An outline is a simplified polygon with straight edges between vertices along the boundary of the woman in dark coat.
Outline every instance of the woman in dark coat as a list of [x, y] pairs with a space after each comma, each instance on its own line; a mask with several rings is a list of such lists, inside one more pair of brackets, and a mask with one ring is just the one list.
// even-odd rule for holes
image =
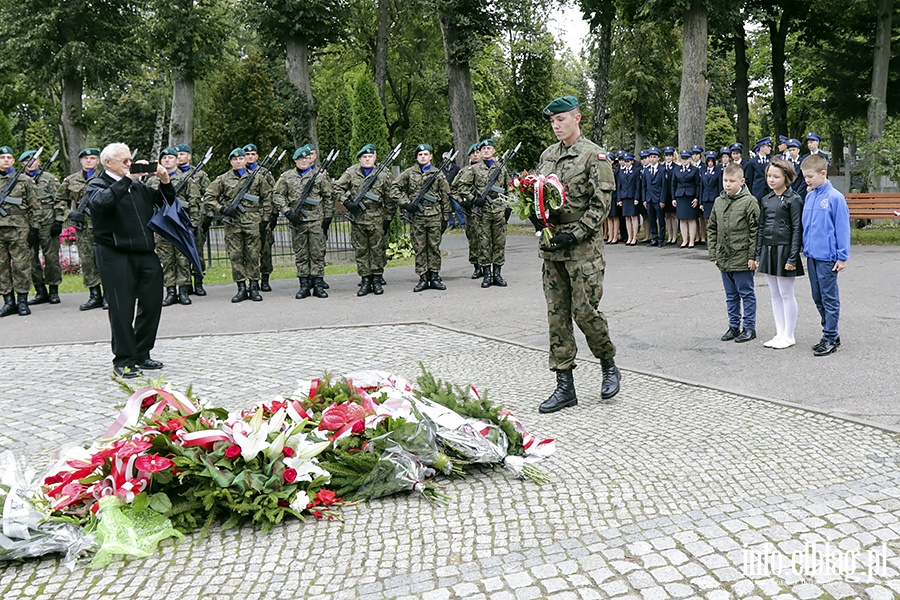
[[691, 152], [684, 149], [681, 153], [681, 164], [674, 167], [672, 174], [672, 196], [675, 207], [681, 233], [682, 241], [681, 248], [693, 248], [696, 240], [698, 227], [697, 220], [700, 215], [699, 205], [700, 183], [700, 172], [691, 162]]
[[800, 253], [802, 246], [801, 216], [803, 209], [803, 200], [790, 186], [796, 176], [792, 163], [776, 157], [766, 168], [767, 185], [772, 191], [762, 198], [757, 242], [756, 259], [759, 272], [765, 274], [770, 291], [776, 330], [776, 336], [763, 344], [768, 348], [783, 349], [795, 345], [794, 332], [798, 311], [794, 290], [795, 278], [804, 274]]
[[638, 225], [638, 214], [640, 177], [639, 170], [634, 165], [634, 155], [627, 153], [623, 156], [624, 166], [617, 171], [617, 190], [618, 198], [617, 203], [621, 216], [625, 221], [628, 234], [626, 245], [633, 246], [637, 245]]
[[705, 165], [700, 167], [700, 175], [701, 179], [700, 190], [700, 206], [702, 210], [702, 214], [700, 218], [700, 242], [705, 244], [706, 238], [706, 222], [711, 214], [715, 200], [721, 194], [721, 171], [722, 167], [717, 164], [715, 152], [710, 151], [706, 153]]

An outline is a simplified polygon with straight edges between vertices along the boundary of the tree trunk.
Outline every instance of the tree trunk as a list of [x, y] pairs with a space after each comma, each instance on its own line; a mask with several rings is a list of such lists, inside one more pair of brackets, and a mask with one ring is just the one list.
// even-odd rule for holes
[[387, 107], [386, 98], [387, 63], [388, 53], [388, 27], [390, 18], [389, 7], [389, 0], [378, 0], [377, 13], [377, 33], [375, 54], [374, 75], [376, 88], [383, 107]]
[[307, 100], [308, 114], [308, 132], [309, 142], [318, 146], [315, 100], [311, 89], [307, 41], [299, 37], [288, 37], [286, 41], [286, 52], [285, 65], [288, 78], [291, 83]]
[[843, 131], [839, 123], [832, 127], [830, 132], [831, 154], [830, 166], [840, 170], [844, 165], [844, 153], [843, 151], [845, 143]]
[[82, 94], [83, 90], [83, 78], [79, 75], [64, 75], [62, 83], [61, 106], [62, 110], [61, 119], [65, 145], [67, 150], [68, 162], [68, 174], [80, 170], [80, 162], [77, 156], [84, 147], [84, 133], [80, 124], [83, 110]]
[[878, 7], [876, 19], [876, 29], [871, 94], [869, 100], [867, 123], [867, 138], [869, 142], [878, 141], [883, 135], [886, 122], [886, 109], [887, 87], [891, 54], [891, 40], [893, 0], [878, 0]]
[[746, 37], [743, 22], [736, 24], [734, 35], [735, 41], [735, 84], [737, 119], [737, 138], [745, 147], [749, 146], [749, 106], [748, 102], [749, 86], [749, 63], [747, 57], [747, 50]]
[[166, 102], [165, 97], [160, 99], [161, 104], [157, 112], [156, 121], [154, 131], [153, 142], [148, 159], [152, 161], [154, 157], [158, 157], [160, 152], [162, 149], [162, 142], [165, 129], [165, 124]]
[[597, 36], [597, 63], [594, 78], [594, 110], [591, 131], [591, 139], [600, 146], [609, 116], [608, 99], [610, 86], [609, 81], [609, 74], [611, 51], [612, 23], [612, 15], [610, 10], [608, 19], [604, 13], [604, 20], [600, 27], [599, 32], [594, 32]]
[[193, 79], [189, 79], [183, 76], [180, 70], [174, 69], [172, 74], [173, 84], [173, 90], [168, 139], [168, 145], [172, 146], [183, 143], [193, 145], [193, 123], [195, 84]]
[[445, 61], [448, 79], [448, 94], [452, 128], [454, 137], [454, 145], [459, 151], [457, 162], [461, 167], [468, 163], [468, 157], [466, 151], [470, 145], [478, 141], [478, 132], [475, 111], [475, 106], [469, 65], [468, 61], [462, 62], [455, 59], [453, 55], [453, 49], [458, 39], [458, 33], [455, 26], [442, 19], [440, 21], [444, 46]]
[[772, 59], [773, 97], [772, 111], [775, 134], [786, 135], [788, 131], [787, 122], [787, 109], [785, 93], [785, 47], [787, 34], [790, 28], [791, 16], [786, 12], [782, 12], [778, 21], [773, 18], [768, 20], [769, 33], [771, 45]]
[[679, 147], [688, 149], [691, 145], [704, 143], [708, 94], [708, 82], [706, 78], [708, 37], [708, 14], [702, 0], [692, 0], [690, 8], [684, 13], [682, 74], [679, 107]]

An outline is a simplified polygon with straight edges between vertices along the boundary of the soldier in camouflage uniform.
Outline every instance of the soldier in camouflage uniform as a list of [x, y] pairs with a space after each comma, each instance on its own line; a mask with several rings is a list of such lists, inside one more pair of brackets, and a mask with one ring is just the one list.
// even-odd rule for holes
[[[484, 274], [480, 265], [481, 254], [478, 243], [478, 234], [480, 215], [472, 210], [472, 205], [461, 192], [464, 173], [473, 169], [481, 164], [481, 145], [479, 141], [468, 148], [470, 164], [462, 169], [454, 179], [451, 189], [452, 196], [458, 199], [465, 215], [465, 232], [468, 243], [468, 258], [474, 269], [471, 279], [477, 279], [482, 278]], [[474, 175], [470, 174], [464, 178], [470, 182], [474, 180]]]
[[617, 395], [620, 385], [620, 373], [614, 362], [616, 350], [610, 338], [606, 319], [598, 307], [602, 294], [605, 263], [603, 256], [603, 225], [609, 211], [615, 181], [604, 151], [580, 134], [581, 114], [576, 97], [564, 96], [553, 101], [542, 111], [550, 120], [555, 135], [559, 141], [542, 152], [537, 171], [540, 175], [556, 174], [565, 187], [568, 200], [562, 207], [550, 213], [553, 234], [548, 243], [541, 246], [543, 288], [547, 304], [550, 344], [549, 366], [557, 375], [557, 389], [538, 409], [544, 414], [577, 404], [573, 375], [577, 347], [573, 332], [573, 319], [584, 334], [592, 354], [601, 360], [603, 375], [601, 397], [607, 399]]
[[245, 212], [230, 208], [232, 203], [251, 174], [246, 167], [246, 156], [243, 148], [234, 148], [229, 155], [230, 170], [216, 178], [210, 185], [203, 199], [203, 203], [225, 217], [225, 240], [227, 252], [231, 260], [233, 279], [237, 285], [238, 291], [231, 301], [235, 303], [250, 299], [254, 301], [262, 301], [259, 285], [260, 272], [259, 268], [260, 238], [260, 231], [266, 228], [272, 212], [272, 205], [264, 191], [262, 179], [255, 178], [240, 203]]
[[[195, 243], [200, 260], [201, 266], [204, 271], [206, 267], [204, 253], [208, 232], [215, 215], [202, 203], [198, 202], [197, 221], [192, 220], [195, 226], [194, 233]], [[174, 147], [178, 151], [177, 161], [179, 170], [186, 174], [192, 170], [192, 151], [190, 146], [186, 144], [180, 144]], [[192, 179], [193, 184], [198, 188], [199, 198], [203, 198], [210, 184], [210, 176], [202, 170], [193, 174]], [[203, 286], [203, 272], [197, 271], [196, 267], [192, 266], [193, 280], [192, 292], [198, 296], [206, 296], [206, 292]]]
[[[36, 291], [35, 296], [27, 302], [31, 306], [45, 303], [60, 304], [58, 288], [62, 280], [62, 273], [59, 260], [60, 236], [65, 218], [66, 205], [56, 199], [56, 194], [59, 184], [58, 178], [52, 174], [41, 169], [41, 157], [33, 160], [28, 171], [21, 176], [28, 177], [35, 183], [40, 205], [40, 222], [39, 233], [40, 243], [31, 249], [31, 279]], [[32, 149], [19, 156], [19, 162], [24, 166], [35, 153]], [[41, 251], [44, 258], [44, 265], [41, 264]]]
[[[274, 235], [274, 230], [277, 224], [278, 212], [273, 212], [270, 217], [265, 228], [260, 228], [260, 272], [261, 278], [260, 291], [265, 292], [272, 291], [269, 281], [270, 276], [274, 269], [272, 258], [273, 248], [275, 240]], [[256, 144], [248, 144], [243, 147], [246, 155], [246, 168], [253, 173], [259, 166], [258, 161], [258, 150]], [[267, 172], [261, 182], [263, 193], [267, 198], [268, 204], [273, 205], [273, 195], [275, 180], [271, 172]]]
[[[0, 291], [5, 302], [0, 310], [0, 318], [17, 312], [21, 316], [32, 314], [26, 300], [31, 287], [30, 273], [31, 267], [29, 246], [35, 247], [39, 244], [40, 206], [36, 187], [33, 181], [23, 174], [9, 191], [0, 207], [6, 215], [0, 217]], [[8, 183], [15, 175], [13, 150], [8, 146], [1, 146], [0, 151], [0, 190], [4, 189]]]
[[[384, 260], [385, 210], [396, 210], [396, 203], [392, 197], [392, 183], [391, 178], [386, 169], [378, 175], [378, 179], [372, 186], [363, 201], [367, 209], [354, 214], [351, 229], [351, 243], [355, 250], [358, 273], [362, 279], [357, 295], [364, 296], [371, 292], [377, 295], [383, 294], [381, 279], [386, 264]], [[349, 167], [335, 183], [336, 199], [343, 203], [352, 201], [369, 176], [376, 170], [376, 147], [372, 144], [366, 144], [356, 153], [360, 164]]]
[[422, 198], [419, 205], [423, 210], [411, 203], [417, 196], [432, 173], [439, 170], [432, 164], [433, 148], [427, 144], [420, 144], [416, 149], [417, 164], [403, 171], [394, 184], [395, 194], [401, 203], [400, 208], [411, 217], [411, 238], [415, 256], [415, 271], [421, 278], [412, 291], [420, 292], [428, 288], [439, 290], [447, 289], [440, 278], [441, 258], [440, 247], [441, 237], [446, 229], [451, 207], [449, 196], [450, 188], [443, 173], [438, 172], [426, 195]]
[[[159, 258], [163, 273], [163, 284], [166, 290], [166, 295], [162, 303], [164, 308], [177, 302], [182, 305], [192, 304], [189, 294], [191, 282], [191, 265], [189, 259], [162, 236], [155, 234], [155, 252]], [[190, 179], [178, 195], [178, 200], [190, 218], [192, 224], [199, 224], [199, 220], [201, 199], [198, 186]], [[159, 156], [159, 164], [166, 169], [173, 187], [178, 188], [187, 177], [186, 173], [179, 169], [177, 163], [178, 150], [171, 146], [162, 150]], [[147, 179], [146, 184], [153, 189], [159, 189], [160, 179], [154, 175]]]
[[89, 211], [83, 204], [88, 181], [101, 173], [98, 168], [100, 152], [99, 148], [85, 148], [78, 155], [83, 170], [71, 174], [64, 178], [57, 191], [57, 200], [65, 205], [69, 211], [67, 215], [69, 222], [76, 230], [76, 244], [80, 259], [84, 285], [89, 288], [90, 294], [89, 300], [78, 307], [81, 311], [104, 307], [105, 303], [101, 287], [101, 279], [94, 259], [92, 226]]
[[[296, 167], [283, 173], [275, 185], [274, 200], [277, 210], [286, 216], [292, 231], [292, 244], [300, 287], [294, 298], [303, 299], [312, 294], [320, 298], [328, 298], [324, 280], [326, 241], [323, 220], [332, 218], [334, 207], [330, 177], [315, 164], [310, 146], [303, 146], [295, 151], [293, 157]], [[304, 192], [310, 183], [312, 187], [296, 213], [295, 208], [303, 197]]]

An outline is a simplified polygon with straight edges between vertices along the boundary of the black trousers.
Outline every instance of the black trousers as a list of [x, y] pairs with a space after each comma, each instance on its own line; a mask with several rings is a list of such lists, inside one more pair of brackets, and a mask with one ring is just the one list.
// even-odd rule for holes
[[647, 208], [647, 221], [649, 224], [652, 242], [654, 243], [661, 242], [665, 242], [666, 230], [664, 209], [661, 207], [659, 202], [649, 201]]
[[122, 252], [110, 247], [95, 244], [94, 249], [95, 258], [109, 307], [108, 314], [111, 330], [111, 342], [115, 366], [134, 368], [135, 363], [148, 359], [155, 343], [162, 310], [163, 290], [163, 273], [158, 257], [154, 252], [130, 253]]

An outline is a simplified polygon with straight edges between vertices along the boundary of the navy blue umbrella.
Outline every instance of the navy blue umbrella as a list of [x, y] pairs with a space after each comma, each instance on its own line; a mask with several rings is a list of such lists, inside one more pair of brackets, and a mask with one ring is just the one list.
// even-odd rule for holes
[[188, 259], [198, 272], [203, 272], [199, 255], [195, 244], [194, 231], [189, 217], [179, 201], [171, 203], [166, 202], [161, 206], [156, 207], [148, 225], [150, 229], [163, 237]]

